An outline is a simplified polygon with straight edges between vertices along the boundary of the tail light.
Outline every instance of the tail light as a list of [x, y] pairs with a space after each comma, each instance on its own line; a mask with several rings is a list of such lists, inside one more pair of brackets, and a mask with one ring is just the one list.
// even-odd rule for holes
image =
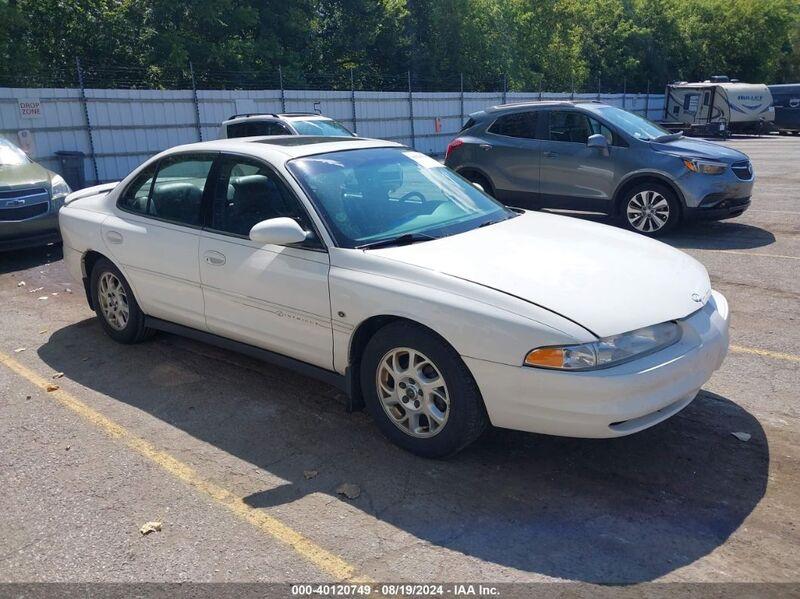
[[457, 138], [450, 142], [450, 143], [447, 147], [445, 155], [445, 159], [446, 161], [452, 151], [464, 144], [464, 140]]

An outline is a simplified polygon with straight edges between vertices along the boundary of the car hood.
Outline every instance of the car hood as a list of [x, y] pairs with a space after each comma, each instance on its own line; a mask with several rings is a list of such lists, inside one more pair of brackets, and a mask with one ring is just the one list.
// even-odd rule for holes
[[35, 163], [28, 163], [30, 164], [0, 166], [0, 189], [36, 186], [50, 187], [50, 172], [43, 167]]
[[734, 149], [716, 143], [698, 139], [692, 139], [685, 137], [672, 141], [663, 143], [651, 142], [651, 147], [657, 151], [689, 157], [695, 157], [720, 160], [730, 163], [743, 160], [749, 160], [747, 155]]
[[553, 311], [579, 324], [597, 336], [604, 337], [687, 316], [700, 308], [710, 295], [710, 282], [706, 269], [693, 258], [663, 243], [610, 226], [553, 214], [528, 212], [516, 218], [461, 234], [416, 244], [368, 251], [389, 259], [436, 271], [503, 292]]

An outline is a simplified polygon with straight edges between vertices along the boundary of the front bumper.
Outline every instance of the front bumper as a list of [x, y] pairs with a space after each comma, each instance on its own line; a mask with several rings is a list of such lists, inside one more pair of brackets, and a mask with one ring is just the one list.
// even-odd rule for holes
[[688, 219], [705, 220], [720, 220], [737, 217], [744, 213], [751, 205], [751, 200], [749, 196], [741, 198], [727, 197], [723, 194], [710, 194], [703, 199], [698, 207], [694, 208], [686, 208], [685, 215]]
[[482, 393], [488, 414], [493, 425], [518, 430], [563, 436], [594, 438], [618, 437], [637, 432], [665, 420], [688, 405], [722, 362], [727, 352], [729, 341], [729, 314], [727, 302], [721, 294], [712, 291], [712, 296], [703, 308], [680, 321], [683, 331], [682, 339], [676, 344], [652, 355], [615, 367], [593, 371], [571, 373], [505, 365], [471, 358], [464, 358]]
[[0, 221], [0, 251], [6, 251], [38, 246], [60, 241], [61, 239], [59, 228], [57, 211], [54, 207], [50, 207], [49, 212], [39, 217], [18, 221]]
[[681, 175], [673, 180], [679, 188], [684, 200], [684, 215], [689, 218], [720, 218], [736, 217], [748, 208], [755, 181], [755, 175], [751, 174], [750, 178], [742, 179], [734, 173], [732, 167], [720, 175], [709, 175], [694, 173], [684, 169]]

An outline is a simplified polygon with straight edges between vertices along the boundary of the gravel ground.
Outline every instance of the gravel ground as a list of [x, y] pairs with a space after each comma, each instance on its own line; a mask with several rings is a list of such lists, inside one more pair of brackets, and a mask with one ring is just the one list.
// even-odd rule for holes
[[[20, 367], [0, 366], [0, 581], [219, 581], [323, 581], [360, 575], [383, 581], [521, 581], [644, 582], [648, 581], [797, 582], [800, 577], [800, 445], [798, 441], [800, 346], [800, 139], [774, 136], [727, 141], [751, 156], [758, 175], [752, 209], [736, 220], [687, 226], [665, 240], [701, 260], [732, 306], [732, 353], [693, 403], [674, 418], [650, 430], [617, 440], [578, 440], [493, 430], [460, 455], [442, 462], [413, 458], [385, 441], [364, 413], [346, 414], [342, 395], [321, 383], [235, 354], [164, 333], [137, 347], [118, 346], [105, 336], [88, 308], [79, 282], [70, 281], [56, 247], [0, 255], [0, 352]], [[357, 484], [361, 495], [351, 500], [335, 492], [341, 483]], [[161, 521], [163, 530], [144, 536], [138, 530], [147, 521]], [[44, 392], [41, 380], [56, 383], [62, 391]], [[104, 417], [125, 428], [113, 436]], [[733, 432], [749, 433], [749, 441], [740, 441]]]

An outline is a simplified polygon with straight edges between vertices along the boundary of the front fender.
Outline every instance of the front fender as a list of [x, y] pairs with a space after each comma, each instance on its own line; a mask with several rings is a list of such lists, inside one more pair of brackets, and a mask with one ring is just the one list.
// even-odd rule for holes
[[614, 192], [614, 209], [616, 213], [622, 192], [628, 187], [640, 181], [655, 179], [666, 185], [674, 191], [682, 205], [686, 206], [685, 197], [682, 190], [676, 183], [673, 177], [667, 172], [658, 170], [640, 169], [626, 174], [619, 182]]
[[550, 311], [500, 292], [446, 275], [412, 267], [398, 267], [394, 264], [384, 272], [377, 272], [372, 268], [378, 260], [357, 255], [365, 252], [350, 252], [354, 260], [353, 269], [332, 264], [329, 278], [334, 346], [334, 369], [343, 374], [349, 365], [350, 348], [353, 336], [360, 324], [376, 316], [403, 318], [423, 325], [440, 335], [462, 356], [519, 366], [529, 350], [540, 346], [592, 341], [595, 337], [578, 325]]

